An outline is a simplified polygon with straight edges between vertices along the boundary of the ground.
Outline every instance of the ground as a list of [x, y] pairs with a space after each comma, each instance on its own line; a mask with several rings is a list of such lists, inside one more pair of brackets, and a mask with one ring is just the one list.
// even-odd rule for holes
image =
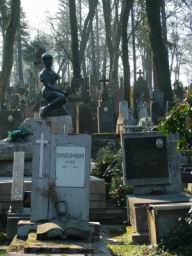
[[[106, 244], [112, 255], [113, 256], [179, 256], [179, 255], [167, 253], [168, 252], [162, 252], [157, 251], [157, 249], [147, 245], [137, 246], [131, 244], [130, 236], [130, 232], [133, 230], [130, 227], [126, 228], [125, 226], [121, 225], [102, 225], [102, 235], [103, 239]], [[1, 243], [0, 250], [0, 256], [6, 255], [5, 254], [7, 246], [3, 244], [4, 233], [0, 233], [0, 239]], [[108, 256], [110, 255], [105, 255]]]
[[178, 256], [176, 255], [170, 254], [166, 252], [160, 251], [162, 252], [158, 252], [157, 249], [147, 245], [134, 245], [131, 243], [130, 234], [132, 232], [132, 228], [130, 227], [125, 228], [125, 226], [119, 226], [116, 225], [112, 226], [103, 226], [103, 235], [104, 239], [107, 244], [108, 247], [111, 252], [112, 256]]

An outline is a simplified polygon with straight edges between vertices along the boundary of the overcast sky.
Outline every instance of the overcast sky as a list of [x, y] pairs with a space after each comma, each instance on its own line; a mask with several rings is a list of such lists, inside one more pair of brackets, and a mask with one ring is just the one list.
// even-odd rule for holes
[[34, 28], [42, 30], [47, 30], [46, 19], [46, 18], [48, 14], [53, 15], [56, 13], [58, 5], [58, 0], [38, 0], [40, 1], [34, 0], [21, 0], [21, 4], [26, 15], [26, 17], [28, 21], [28, 25], [32, 28]]

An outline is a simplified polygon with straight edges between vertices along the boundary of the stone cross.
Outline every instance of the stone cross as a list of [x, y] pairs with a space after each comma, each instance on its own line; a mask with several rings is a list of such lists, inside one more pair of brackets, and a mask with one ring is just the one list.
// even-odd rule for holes
[[139, 71], [136, 73], [140, 76], [138, 77], [143, 77], [141, 76], [145, 74], [144, 73], [143, 70], [142, 72], [140, 68]]
[[40, 155], [39, 170], [39, 178], [42, 178], [43, 174], [43, 164], [44, 148], [44, 144], [48, 144], [48, 141], [46, 140], [44, 140], [44, 135], [42, 132], [41, 135], [40, 140], [38, 140], [35, 142], [40, 144]]
[[24, 173], [24, 152], [14, 152], [13, 172], [13, 177], [11, 193], [11, 207], [13, 212], [17, 212], [21, 210], [22, 206], [23, 196], [23, 191]]

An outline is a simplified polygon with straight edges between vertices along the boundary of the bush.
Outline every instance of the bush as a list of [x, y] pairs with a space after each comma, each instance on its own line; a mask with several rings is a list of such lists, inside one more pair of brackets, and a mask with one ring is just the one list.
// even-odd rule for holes
[[[165, 135], [169, 135], [171, 133], [175, 134], [176, 132], [179, 136], [178, 145], [178, 149], [183, 153], [187, 155], [191, 158], [192, 156], [192, 89], [190, 89], [187, 94], [183, 102], [177, 104], [170, 110], [166, 116], [159, 125], [159, 131]], [[177, 252], [177, 255], [182, 256], [191, 256], [192, 254], [192, 208], [188, 214], [186, 218], [181, 219], [179, 224], [177, 228], [171, 232], [169, 236], [163, 242], [162, 240], [161, 246], [167, 250], [173, 252]]]
[[159, 131], [165, 135], [166, 136], [170, 134], [171, 133], [176, 134], [174, 133], [178, 133], [179, 136], [178, 145], [179, 150], [184, 153], [190, 155], [192, 155], [192, 110], [191, 112], [192, 106], [192, 89], [190, 89], [187, 94], [186, 97], [182, 103], [179, 103], [174, 106], [167, 114], [165, 118], [160, 122], [159, 127]]
[[122, 153], [119, 146], [111, 145], [109, 145], [99, 150], [98, 155], [96, 161], [96, 166], [94, 170], [92, 171], [92, 175], [104, 179], [106, 183], [106, 195], [107, 199], [113, 202], [119, 206], [125, 206], [126, 194], [131, 192], [132, 190], [131, 188], [123, 184], [123, 180], [122, 175], [123, 177], [122, 164]]
[[192, 207], [189, 212], [185, 218], [181, 218], [180, 221], [180, 222], [176, 229], [171, 232], [167, 237], [160, 245], [160, 247], [168, 251], [176, 253], [180, 256], [191, 256], [192, 254]]

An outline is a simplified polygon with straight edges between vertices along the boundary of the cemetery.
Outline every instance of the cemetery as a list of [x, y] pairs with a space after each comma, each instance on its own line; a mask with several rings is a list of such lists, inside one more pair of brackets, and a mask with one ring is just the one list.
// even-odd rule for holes
[[192, 136], [191, 31], [191, 1], [167, 0], [43, 0], [36, 2], [21, 0], [0, 0], [0, 256], [44, 255], [109, 256], [192, 256]]

